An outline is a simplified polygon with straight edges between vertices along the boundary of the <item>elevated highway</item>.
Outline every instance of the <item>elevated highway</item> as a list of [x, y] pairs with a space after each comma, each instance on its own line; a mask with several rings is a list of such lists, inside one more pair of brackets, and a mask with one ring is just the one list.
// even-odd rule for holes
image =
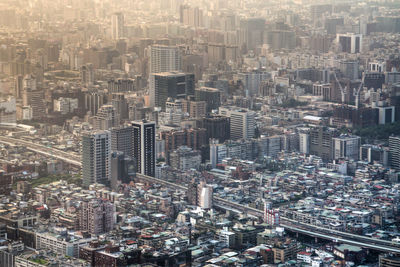
[[[391, 241], [378, 239], [360, 235], [330, 229], [319, 226], [302, 223], [282, 216], [280, 225], [289, 231], [290, 231], [335, 242], [345, 243], [379, 251], [400, 254], [400, 246], [398, 246]], [[219, 208], [228, 210], [241, 212], [253, 216], [260, 218], [263, 218], [263, 211], [258, 209], [240, 204], [218, 197], [214, 197], [213, 201], [213, 205]], [[138, 174], [137, 179], [147, 182], [160, 184], [172, 189], [187, 190], [185, 186], [180, 185], [160, 179]]]
[[76, 167], [81, 167], [81, 158], [80, 156], [70, 152], [65, 152], [58, 149], [51, 148], [40, 144], [35, 143], [20, 139], [10, 137], [0, 136], [0, 143], [16, 145], [21, 146], [25, 146], [27, 149], [40, 154], [50, 157], [54, 158], [59, 159]]

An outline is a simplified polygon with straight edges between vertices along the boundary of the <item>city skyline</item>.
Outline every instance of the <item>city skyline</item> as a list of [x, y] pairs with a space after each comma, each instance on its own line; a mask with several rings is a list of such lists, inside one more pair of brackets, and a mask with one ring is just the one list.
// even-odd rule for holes
[[400, 0], [394, 0], [4, 0], [0, 0], [0, 267], [123, 267], [127, 266], [212, 267], [300, 266], [307, 267], [400, 267]]

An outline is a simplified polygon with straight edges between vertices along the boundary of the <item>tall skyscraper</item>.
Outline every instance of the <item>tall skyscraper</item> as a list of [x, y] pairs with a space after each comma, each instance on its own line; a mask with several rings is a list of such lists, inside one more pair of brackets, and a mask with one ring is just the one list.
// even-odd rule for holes
[[181, 71], [182, 68], [181, 63], [182, 59], [181, 58], [181, 54], [179, 48], [176, 46], [156, 45], [152, 45], [150, 51], [150, 73], [170, 72], [173, 71]]
[[243, 109], [237, 109], [226, 107], [221, 107], [218, 114], [226, 116], [230, 118], [230, 136], [232, 140], [253, 138], [255, 133], [255, 112], [249, 110]]
[[93, 133], [89, 132], [82, 135], [82, 174], [83, 184], [86, 188], [91, 184], [95, 183], [108, 184], [111, 179], [111, 135], [109, 131], [98, 131]]
[[124, 37], [124, 16], [122, 13], [118, 12], [113, 14], [111, 20], [111, 31], [112, 39], [117, 40], [123, 37]]
[[188, 96], [194, 96], [194, 86], [195, 88], [194, 74], [189, 74], [178, 72], [166, 72], [162, 73], [150, 74], [150, 102], [151, 106], [156, 107], [161, 107], [164, 111], [167, 100], [170, 97], [174, 99], [181, 98], [185, 98]]
[[126, 156], [133, 157], [133, 129], [131, 125], [124, 125], [124, 126], [113, 128], [111, 130], [111, 149], [113, 152], [120, 151], [118, 152], [123, 152]]
[[45, 101], [44, 96], [44, 90], [38, 89], [34, 89], [27, 87], [22, 91], [23, 106], [30, 106], [32, 110], [32, 119], [39, 119], [44, 117], [46, 113]]
[[146, 175], [155, 177], [156, 154], [155, 147], [156, 131], [156, 127], [155, 122], [149, 122], [144, 120], [142, 121], [136, 121], [132, 122], [133, 132], [133, 154], [136, 161], [136, 168], [137, 172]]
[[23, 84], [23, 77], [22, 75], [18, 75], [17, 77], [16, 75], [15, 82], [15, 91], [14, 95], [17, 99], [22, 98]]
[[86, 86], [90, 86], [93, 85], [94, 81], [94, 72], [93, 65], [92, 63], [88, 63], [80, 68], [80, 75], [82, 83]]
[[400, 171], [400, 137], [398, 136], [390, 136], [389, 139], [389, 151], [390, 163], [391, 167], [397, 170], [398, 171]]

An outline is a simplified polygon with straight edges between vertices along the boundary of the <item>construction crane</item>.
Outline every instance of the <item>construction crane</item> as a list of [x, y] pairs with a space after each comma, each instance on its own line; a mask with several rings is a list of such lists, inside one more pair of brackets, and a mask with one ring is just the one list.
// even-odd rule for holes
[[[359, 94], [361, 90], [364, 83], [365, 76], [363, 72], [361, 82], [358, 89], [354, 89], [353, 95], [355, 96], [355, 106], [358, 110], [359, 104]], [[341, 95], [341, 101], [343, 105], [345, 101], [345, 96], [347, 92], [347, 86], [346, 86], [343, 88], [338, 79], [336, 75], [336, 72], [333, 71], [333, 74], [336, 81], [340, 89]]]
[[343, 88], [340, 83], [338, 79], [337, 78], [336, 73], [337, 72], [333, 71], [334, 77], [340, 89], [341, 95], [341, 101], [343, 105], [345, 101], [345, 95], [347, 92], [347, 86], [346, 86]]
[[358, 89], [354, 90], [353, 94], [355, 97], [355, 106], [357, 110], [359, 107], [359, 95], [362, 88], [364, 84], [364, 82], [365, 76], [363, 72], [361, 82]]

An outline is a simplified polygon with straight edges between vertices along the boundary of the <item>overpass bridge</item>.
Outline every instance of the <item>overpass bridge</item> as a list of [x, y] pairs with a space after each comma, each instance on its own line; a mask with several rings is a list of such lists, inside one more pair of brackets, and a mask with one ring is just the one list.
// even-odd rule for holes
[[[282, 216], [280, 225], [290, 231], [328, 240], [349, 244], [385, 252], [390, 252], [400, 254], [400, 246], [390, 241], [377, 239], [345, 232], [330, 229], [315, 225], [302, 223]], [[64, 161], [76, 167], [81, 167], [81, 157], [78, 155], [51, 148], [38, 144], [15, 138], [0, 136], [0, 143], [19, 145], [24, 145], [28, 149], [46, 156], [56, 158]], [[213, 205], [219, 208], [243, 213], [262, 219], [263, 217], [263, 211], [258, 209], [223, 199], [219, 197], [214, 197]], [[187, 190], [187, 187], [174, 183], [153, 177], [137, 174], [136, 179], [146, 182], [159, 184], [176, 190]]]
[[81, 158], [80, 156], [70, 152], [65, 152], [58, 149], [51, 148], [40, 144], [35, 143], [20, 139], [10, 137], [0, 136], [0, 143], [16, 145], [20, 146], [24, 146], [29, 150], [43, 155], [46, 156], [58, 159], [70, 164], [76, 167], [81, 167]]
[[[379, 251], [400, 254], [400, 246], [398, 246], [391, 241], [378, 239], [330, 229], [319, 226], [302, 223], [282, 216], [280, 225], [289, 231], [294, 232], [335, 242], [339, 242]], [[218, 197], [213, 197], [213, 205], [222, 209], [241, 212], [261, 219], [264, 215], [262, 210], [254, 208], [237, 203]], [[161, 184], [172, 189], [187, 190], [187, 187], [175, 183], [152, 177], [138, 174], [137, 179], [145, 182]]]

